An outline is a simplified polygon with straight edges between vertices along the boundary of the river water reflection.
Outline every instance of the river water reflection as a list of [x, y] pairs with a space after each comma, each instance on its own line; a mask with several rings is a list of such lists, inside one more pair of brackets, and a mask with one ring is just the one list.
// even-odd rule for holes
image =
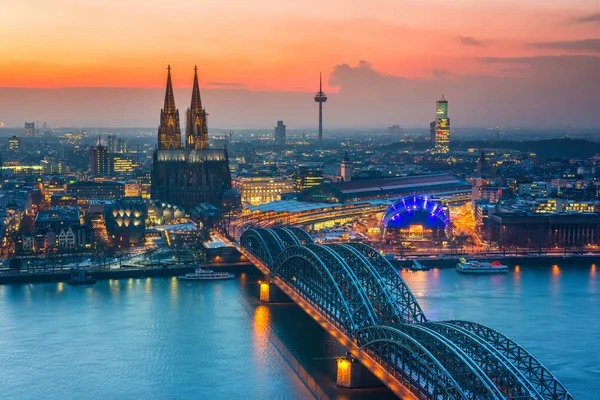
[[[394, 398], [386, 389], [345, 390], [335, 387], [335, 357], [345, 351], [296, 306], [290, 304], [260, 305], [256, 299], [256, 282], [261, 275], [248, 271], [235, 280], [216, 282], [180, 282], [173, 278], [100, 281], [92, 287], [73, 287], [61, 284], [0, 285], [0, 385], [3, 399], [233, 399], [303, 399], [316, 397], [353, 400]], [[506, 334], [522, 344], [555, 373], [579, 399], [594, 399], [593, 388], [600, 379], [600, 349], [597, 345], [600, 322], [597, 316], [600, 300], [595, 266], [562, 268], [557, 266], [546, 268], [521, 268], [506, 275], [486, 276], [460, 275], [450, 269], [402, 273], [430, 319], [463, 319], [481, 322]]]

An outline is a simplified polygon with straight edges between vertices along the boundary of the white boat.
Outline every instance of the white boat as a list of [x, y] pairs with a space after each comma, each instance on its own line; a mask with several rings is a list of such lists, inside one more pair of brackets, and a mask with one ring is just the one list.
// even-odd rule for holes
[[474, 260], [470, 261], [466, 261], [464, 258], [460, 258], [456, 268], [458, 272], [467, 273], [504, 273], [508, 272], [508, 266], [504, 265], [497, 261], [491, 262], [483, 262]]
[[233, 273], [223, 272], [217, 272], [210, 270], [198, 268], [192, 273], [188, 273], [182, 276], [178, 276], [178, 280], [213, 280], [232, 279], [236, 277]]

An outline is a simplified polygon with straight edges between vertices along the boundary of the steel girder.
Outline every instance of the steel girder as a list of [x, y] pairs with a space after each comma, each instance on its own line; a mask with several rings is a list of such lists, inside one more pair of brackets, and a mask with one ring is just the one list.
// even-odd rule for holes
[[360, 283], [369, 300], [373, 305], [379, 323], [400, 323], [405, 322], [399, 305], [395, 300], [393, 294], [386, 285], [384, 279], [380, 276], [378, 272], [371, 264], [369, 260], [353, 247], [343, 244], [326, 245], [341, 257], [342, 257], [360, 281]]
[[540, 399], [542, 398], [533, 385], [529, 383], [520, 371], [516, 368], [499, 352], [487, 343], [470, 332], [455, 325], [444, 323], [428, 323], [423, 325], [445, 337], [458, 347], [490, 377], [496, 387], [504, 397], [511, 398], [519, 398]]
[[375, 324], [375, 318], [371, 303], [364, 297], [364, 293], [358, 285], [356, 278], [349, 274], [349, 269], [332, 251], [317, 245], [293, 246], [286, 249], [278, 256], [271, 270], [272, 274], [282, 279], [307, 301], [320, 310], [349, 336], [353, 337], [353, 332], [361, 327]]
[[381, 254], [371, 247], [362, 243], [348, 243], [348, 245], [354, 248], [361, 253], [364, 257], [368, 259], [374, 270], [378, 272], [387, 287], [392, 294], [394, 302], [401, 308], [402, 322], [407, 323], [417, 323], [426, 322], [427, 319], [416, 299], [406, 283], [395, 268]]
[[240, 239], [240, 243], [242, 247], [243, 247], [253, 255], [270, 267], [273, 265], [274, 259], [270, 248], [262, 234], [260, 233], [260, 229], [248, 229], [241, 235]]
[[296, 235], [288, 229], [286, 228], [272, 228], [271, 230], [276, 233], [283, 242], [285, 248], [286, 247], [297, 245], [301, 245], [302, 244]]
[[454, 320], [446, 322], [463, 328], [473, 333], [488, 343], [505, 356], [527, 379], [537, 390], [544, 399], [561, 400], [574, 400], [574, 397], [558, 379], [540, 362], [526, 350], [510, 338], [486, 326], [471, 322]]
[[284, 229], [286, 229], [293, 233], [303, 245], [314, 244], [314, 241], [310, 235], [304, 230], [300, 228], [294, 227], [288, 227]]
[[450, 373], [462, 389], [466, 394], [468, 399], [476, 400], [491, 399], [504, 399], [504, 397], [496, 388], [493, 382], [478, 365], [471, 360], [461, 349], [445, 337], [430, 329], [420, 324], [401, 324], [393, 326], [397, 329], [409, 335], [433, 354], [436, 358]]
[[443, 366], [431, 352], [408, 334], [392, 327], [391, 326], [376, 326], [363, 328], [356, 332], [357, 345], [383, 366], [397, 379], [404, 384], [416, 395], [422, 399], [448, 400], [453, 399], [469, 399], [468, 394], [464, 392], [448, 370]]
[[474, 399], [534, 398], [558, 400], [575, 400], [566, 388], [535, 358], [510, 338], [482, 325], [464, 321], [450, 321], [429, 323], [412, 293], [395, 268], [373, 248], [361, 243], [340, 244], [323, 246], [314, 244], [310, 235], [300, 228], [278, 228], [274, 229], [248, 229], [240, 237], [240, 244], [266, 264], [273, 274], [282, 279], [360, 346], [404, 383], [417, 395], [424, 399]]
[[280, 237], [271, 229], [257, 229], [257, 231], [265, 240], [269, 247], [269, 248], [274, 260], [281, 252], [285, 247], [284, 243]]

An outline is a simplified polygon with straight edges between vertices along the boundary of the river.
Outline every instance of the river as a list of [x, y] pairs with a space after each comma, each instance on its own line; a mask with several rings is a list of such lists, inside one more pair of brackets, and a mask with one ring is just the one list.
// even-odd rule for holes
[[[236, 280], [215, 282], [180, 282], [173, 278], [157, 278], [102, 281], [91, 287], [73, 287], [61, 284], [0, 285], [0, 385], [3, 399], [234, 399], [302, 399], [319, 397], [343, 400], [390, 399], [395, 398], [384, 388], [351, 391], [335, 387], [335, 357], [345, 351], [294, 304], [261, 305], [256, 298], [259, 274], [251, 270], [240, 274]], [[402, 273], [430, 319], [464, 319], [483, 323], [504, 333], [523, 345], [556, 374], [579, 400], [593, 400], [595, 383], [600, 381], [599, 313], [600, 297], [595, 266], [549, 267], [522, 267], [505, 275], [484, 276], [460, 275], [452, 269]]]

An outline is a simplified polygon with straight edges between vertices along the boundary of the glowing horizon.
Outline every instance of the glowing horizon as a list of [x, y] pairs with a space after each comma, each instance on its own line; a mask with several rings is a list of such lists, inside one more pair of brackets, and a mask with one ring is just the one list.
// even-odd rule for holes
[[[368, 60], [380, 73], [414, 79], [435, 79], [434, 71], [441, 70], [453, 75], [482, 75], [503, 76], [511, 73], [480, 60], [490, 57], [505, 58], [568, 54], [599, 54], [600, 46], [589, 40], [600, 36], [596, 18], [600, 9], [590, 0], [544, 2], [536, 0], [525, 3], [513, 0], [501, 0], [483, 3], [472, 0], [459, 0], [451, 3], [433, 0], [425, 4], [416, 1], [360, 0], [307, 1], [300, 4], [263, 0], [250, 4], [241, 0], [195, 2], [191, 1], [123, 0], [118, 7], [96, 0], [25, 0], [8, 4], [0, 18], [0, 36], [10, 40], [0, 41], [0, 50], [4, 56], [0, 64], [0, 87], [56, 88], [61, 87], [163, 87], [167, 64], [172, 64], [174, 87], [190, 87], [193, 65], [198, 65], [203, 86], [210, 87], [276, 91], [314, 91], [320, 70], [327, 77], [336, 65]], [[325, 90], [335, 90], [325, 78]]]
[[[449, 100], [453, 127], [480, 125], [545, 126], [598, 126], [595, 100], [600, 89], [600, 7], [595, 0], [533, 0], [455, 1], [379, 0], [307, 0], [303, 2], [260, 0], [251, 3], [241, 0], [146, 0], [120, 0], [117, 7], [103, 0], [23, 0], [5, 4], [0, 19], [0, 120], [10, 126], [19, 126], [26, 120], [47, 120], [59, 125], [70, 124], [94, 126], [155, 126], [162, 96], [146, 89], [164, 90], [167, 64], [171, 64], [175, 90], [184, 92], [192, 86], [194, 65], [198, 65], [200, 84], [210, 114], [209, 127], [270, 126], [276, 119], [284, 119], [292, 126], [306, 126], [316, 114], [313, 97], [318, 88], [318, 75], [322, 71], [324, 90], [332, 98], [324, 108], [324, 128], [397, 124], [429, 127], [435, 102], [444, 92]], [[187, 95], [176, 100], [178, 105], [185, 104]]]

